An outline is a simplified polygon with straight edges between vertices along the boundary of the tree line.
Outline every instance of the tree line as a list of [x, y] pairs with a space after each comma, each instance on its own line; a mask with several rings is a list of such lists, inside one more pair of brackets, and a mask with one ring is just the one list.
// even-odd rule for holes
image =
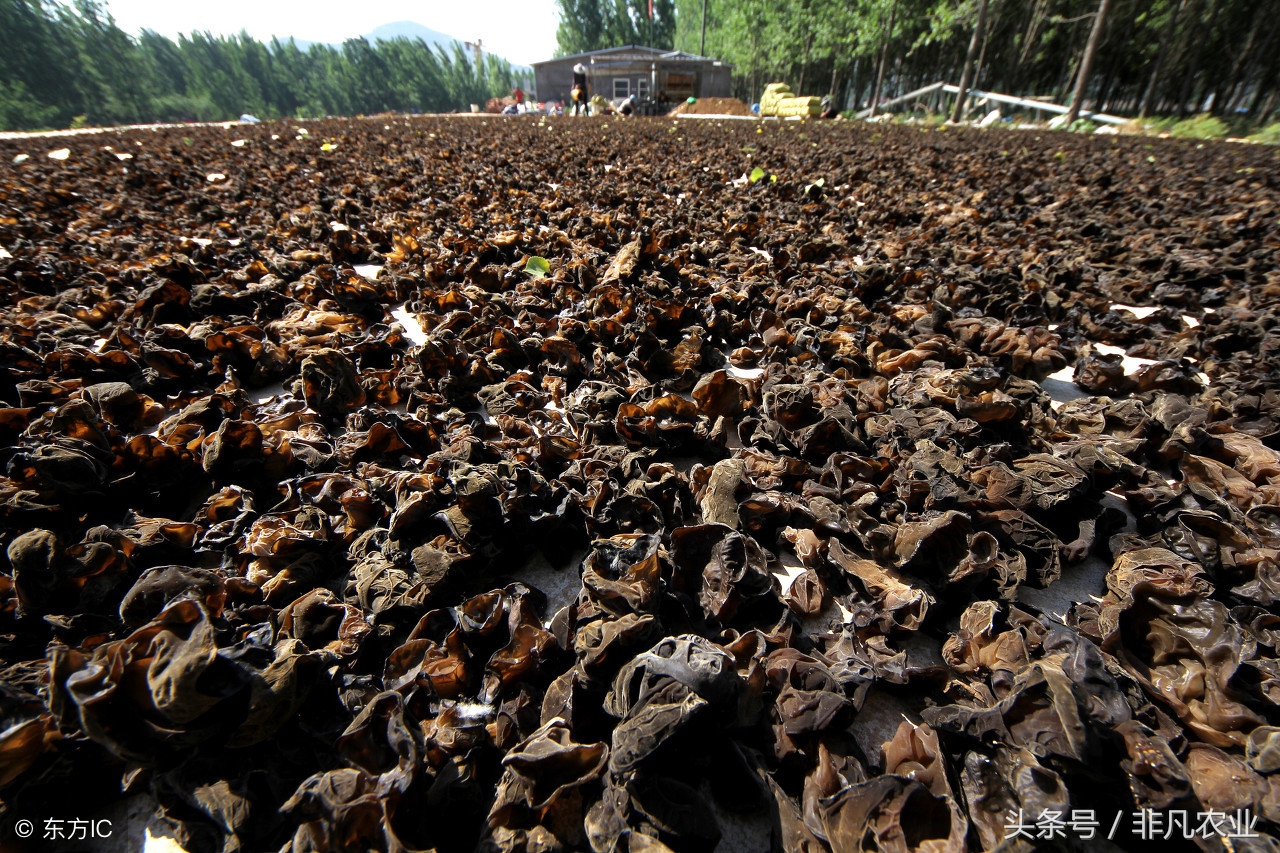
[[558, 0], [560, 22], [557, 32], [557, 55], [563, 56], [629, 44], [644, 45], [670, 49], [675, 37], [676, 17], [675, 0], [652, 0], [652, 15], [649, 14], [649, 0]]
[[77, 0], [73, 5], [45, 0], [0, 0], [0, 129], [62, 128], [72, 124], [109, 125], [158, 121], [227, 120], [248, 113], [265, 118], [368, 114], [386, 111], [444, 112], [511, 92], [516, 78], [509, 63], [489, 53], [476, 60], [458, 42], [448, 51], [404, 38], [374, 42], [354, 38], [337, 47], [319, 43], [302, 50], [293, 40], [264, 43], [246, 36], [216, 36], [206, 33], [183, 34], [176, 41], [147, 30], [135, 38], [120, 29], [98, 0]]
[[735, 95], [756, 101], [767, 82], [783, 79], [805, 94], [832, 93], [840, 104], [869, 105], [878, 93], [887, 98], [940, 80], [959, 84], [981, 6], [986, 6], [984, 26], [970, 65], [970, 84], [981, 89], [1068, 102], [1099, 11], [1105, 11], [1083, 97], [1091, 110], [1129, 115], [1183, 115], [1206, 112], [1243, 121], [1263, 122], [1276, 111], [1280, 66], [1280, 8], [1271, 0], [1110, 0], [1108, 9], [1097, 0], [673, 0], [655, 5], [654, 39], [644, 39], [645, 0], [559, 0], [562, 17], [558, 50], [563, 54], [636, 42], [708, 55], [734, 65]]

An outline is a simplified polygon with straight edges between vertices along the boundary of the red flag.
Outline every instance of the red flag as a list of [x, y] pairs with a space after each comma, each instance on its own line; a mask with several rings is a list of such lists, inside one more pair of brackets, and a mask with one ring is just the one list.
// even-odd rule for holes
[[652, 20], [654, 16], [654, 9], [653, 0], [649, 0], [648, 5], [648, 15], [650, 20]]

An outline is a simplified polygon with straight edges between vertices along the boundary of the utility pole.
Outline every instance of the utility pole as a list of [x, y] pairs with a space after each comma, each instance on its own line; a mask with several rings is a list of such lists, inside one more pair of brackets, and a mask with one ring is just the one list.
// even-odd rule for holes
[[707, 17], [707, 0], [702, 0], [702, 8], [701, 35], [699, 55], [706, 56], [705, 48]]
[[1109, 0], [1101, 0], [1078, 72], [1074, 92], [1066, 119], [1066, 127], [1070, 128], [1079, 117], [1083, 102], [1094, 57], [1104, 24], [1106, 12], [1109, 4]]
[[976, 23], [967, 52], [959, 86], [959, 90], [951, 118], [952, 123], [958, 123], [962, 118], [971, 80], [971, 72], [976, 52], [985, 28], [988, 0], [980, 0]]

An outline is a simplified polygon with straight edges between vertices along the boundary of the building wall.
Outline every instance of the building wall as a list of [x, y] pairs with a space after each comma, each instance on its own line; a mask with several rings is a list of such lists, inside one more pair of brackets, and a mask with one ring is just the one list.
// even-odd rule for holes
[[700, 82], [698, 97], [731, 97], [731, 67], [722, 65], [718, 67], [705, 64]]
[[[652, 59], [630, 62], [611, 60], [607, 57], [599, 57], [594, 67], [587, 61], [590, 94], [600, 94], [609, 99], [614, 97], [613, 79], [617, 78], [628, 80], [628, 94], [636, 94], [639, 81], [643, 79], [652, 87]], [[658, 60], [658, 91], [663, 89], [664, 70], [695, 74], [697, 78], [697, 97], [727, 97], [730, 93], [730, 67], [716, 66], [709, 62], [665, 62]], [[553, 100], [566, 101], [572, 88], [573, 66], [579, 59], [565, 58], [535, 65], [535, 90], [531, 97], [544, 101]]]
[[593, 94], [598, 93], [609, 99], [625, 96], [620, 87], [615, 89], [615, 81], [626, 81], [626, 95], [636, 94], [641, 80], [652, 88], [652, 62], [629, 62], [596, 66], [590, 76]]
[[572, 88], [572, 61], [561, 61], [542, 64], [535, 67], [535, 99], [542, 101], [548, 101], [553, 100], [564, 101], [568, 99], [569, 93]]

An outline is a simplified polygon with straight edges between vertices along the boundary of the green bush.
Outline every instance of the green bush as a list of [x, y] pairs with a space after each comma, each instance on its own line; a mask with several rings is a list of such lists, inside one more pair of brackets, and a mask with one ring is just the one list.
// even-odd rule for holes
[[1251, 140], [1269, 144], [1280, 144], [1280, 122], [1276, 122], [1266, 127], [1249, 137]]
[[1168, 130], [1173, 137], [1195, 139], [1218, 139], [1226, 137], [1231, 130], [1222, 120], [1207, 114], [1202, 114], [1177, 122]]
[[56, 107], [40, 103], [28, 93], [21, 81], [12, 80], [0, 87], [0, 128], [7, 129], [29, 130], [50, 129], [59, 125], [58, 111]]
[[1157, 134], [1171, 132], [1173, 127], [1178, 123], [1177, 117], [1155, 117], [1149, 116], [1134, 122], [1142, 133]]
[[228, 117], [208, 97], [171, 94], [155, 98], [152, 103], [152, 109], [156, 120], [164, 122], [203, 121], [216, 121]]

